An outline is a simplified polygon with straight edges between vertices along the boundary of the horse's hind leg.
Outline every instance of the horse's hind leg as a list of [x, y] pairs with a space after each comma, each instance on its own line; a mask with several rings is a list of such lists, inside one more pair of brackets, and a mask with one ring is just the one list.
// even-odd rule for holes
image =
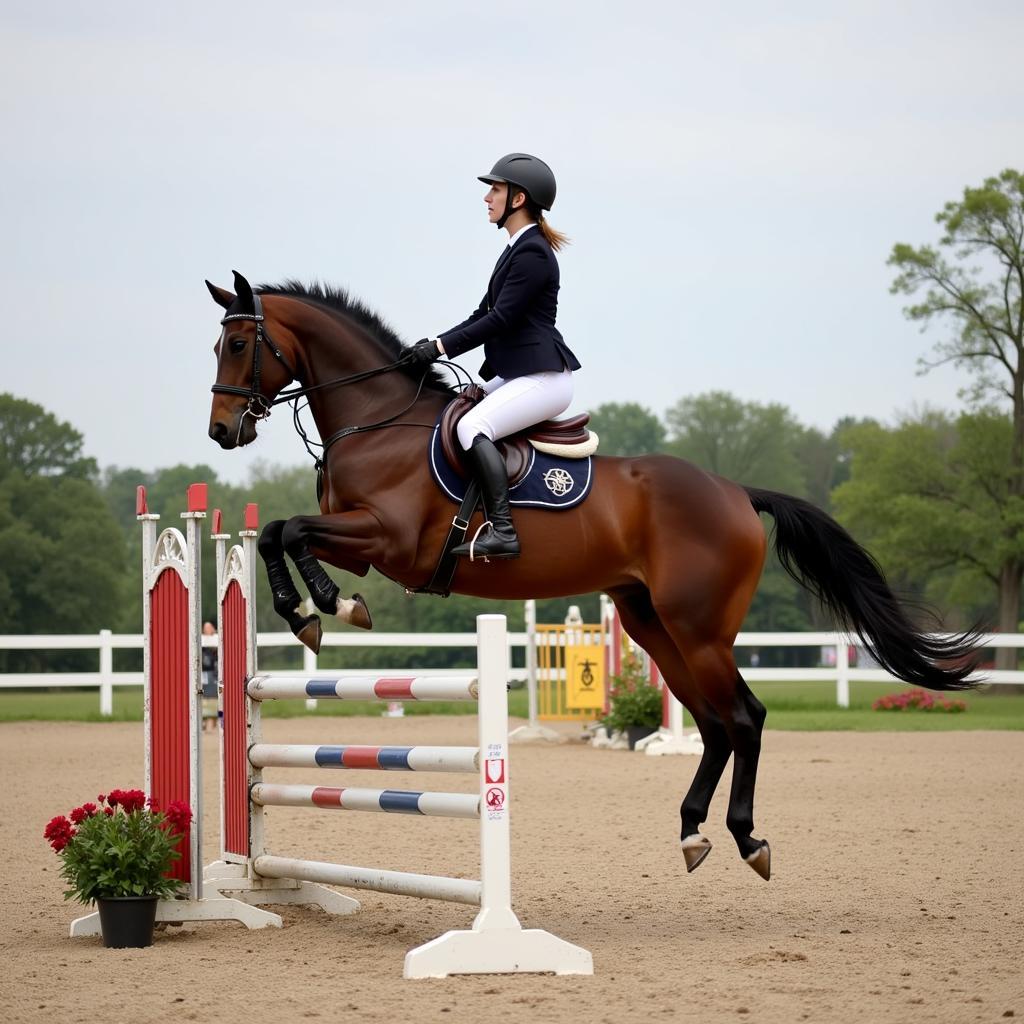
[[767, 711], [749, 689], [736, 668], [730, 645], [716, 642], [683, 644], [683, 654], [689, 668], [700, 682], [702, 691], [720, 718], [734, 752], [734, 768], [727, 819], [727, 825], [737, 844], [740, 854], [765, 881], [770, 877], [770, 849], [766, 841], [754, 839], [753, 806], [762, 730]]
[[704, 705], [699, 714], [692, 711], [704, 744], [704, 750], [700, 763], [680, 808], [681, 824], [681, 839], [688, 870], [693, 871], [710, 851], [710, 841], [700, 833], [700, 825], [706, 820], [714, 793], [719, 783], [732, 750], [728, 735], [720, 718], [710, 706]]
[[641, 645], [655, 661], [670, 690], [693, 715], [703, 740], [704, 750], [696, 772], [680, 808], [682, 849], [688, 872], [695, 870], [712, 850], [712, 843], [700, 833], [700, 825], [706, 820], [711, 801], [732, 750], [724, 725], [715, 711], [703, 698], [677, 647], [657, 616], [646, 588], [638, 585], [632, 588], [622, 588], [610, 592], [626, 632]]

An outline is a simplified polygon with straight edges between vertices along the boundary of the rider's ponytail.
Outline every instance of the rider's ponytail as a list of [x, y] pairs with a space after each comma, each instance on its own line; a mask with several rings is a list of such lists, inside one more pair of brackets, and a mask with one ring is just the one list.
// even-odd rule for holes
[[566, 234], [553, 228], [546, 220], [541, 212], [538, 217], [537, 222], [538, 228], [548, 243], [555, 252], [561, 251], [571, 241]]
[[555, 229], [545, 219], [543, 209], [525, 192], [519, 189], [516, 194], [523, 194], [525, 199], [525, 210], [537, 225], [541, 233], [547, 242], [555, 252], [559, 252], [572, 241], [566, 234]]

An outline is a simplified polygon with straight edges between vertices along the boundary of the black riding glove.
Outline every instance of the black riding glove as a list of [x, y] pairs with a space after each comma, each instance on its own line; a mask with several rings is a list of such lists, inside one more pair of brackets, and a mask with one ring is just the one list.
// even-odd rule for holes
[[412, 357], [410, 362], [415, 366], [426, 366], [436, 361], [440, 358], [440, 353], [438, 350], [436, 340], [430, 339], [422, 339], [415, 344], [411, 350]]

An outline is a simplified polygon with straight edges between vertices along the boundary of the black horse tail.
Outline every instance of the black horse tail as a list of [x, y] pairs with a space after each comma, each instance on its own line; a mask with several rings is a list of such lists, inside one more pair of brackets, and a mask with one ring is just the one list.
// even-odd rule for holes
[[815, 594], [840, 627], [857, 634], [880, 665], [893, 675], [906, 682], [936, 690], [964, 690], [973, 687], [967, 679], [979, 663], [979, 631], [974, 629], [953, 637], [930, 636], [913, 625], [904, 607], [890, 588], [878, 563], [839, 523], [807, 501], [779, 493], [745, 487], [755, 511], [768, 513], [775, 519], [774, 544], [780, 562], [792, 578]]

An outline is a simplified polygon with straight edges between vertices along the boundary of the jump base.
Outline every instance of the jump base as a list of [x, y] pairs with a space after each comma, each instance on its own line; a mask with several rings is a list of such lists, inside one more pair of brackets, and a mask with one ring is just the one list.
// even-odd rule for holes
[[[251, 929], [259, 929], [269, 927], [282, 927], [283, 923], [279, 915], [258, 908], [238, 899], [224, 897], [217, 889], [204, 884], [202, 900], [162, 900], [157, 903], [156, 922], [181, 923], [192, 921], [232, 921], [240, 923]], [[98, 911], [73, 920], [69, 933], [70, 937], [85, 937], [101, 935], [101, 929]]]
[[408, 952], [405, 957], [403, 975], [407, 979], [442, 978], [454, 975], [479, 974], [543, 973], [562, 975], [593, 975], [592, 955], [589, 951], [569, 943], [544, 930], [511, 928], [451, 931]]

